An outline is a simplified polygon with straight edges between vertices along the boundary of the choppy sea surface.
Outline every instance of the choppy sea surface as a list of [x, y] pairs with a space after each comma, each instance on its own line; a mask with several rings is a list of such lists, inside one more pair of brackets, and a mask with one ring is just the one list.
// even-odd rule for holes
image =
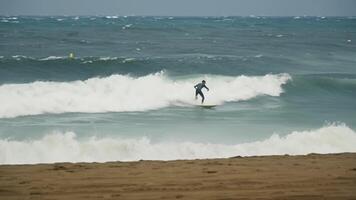
[[[0, 16], [0, 164], [13, 164], [28, 163], [129, 161], [143, 159], [165, 160], [226, 157], [234, 156], [356, 152], [356, 17], [183, 17], [69, 16], [36, 17], [16, 16]], [[205, 79], [211, 91], [203, 91], [206, 97], [206, 104], [217, 104], [214, 109], [199, 108], [200, 100], [195, 100], [193, 86]]]

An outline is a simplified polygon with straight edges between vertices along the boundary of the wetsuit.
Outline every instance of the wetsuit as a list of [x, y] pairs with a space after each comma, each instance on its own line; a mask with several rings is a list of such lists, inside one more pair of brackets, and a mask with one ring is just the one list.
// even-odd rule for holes
[[206, 88], [208, 91], [209, 89], [205, 84], [201, 83], [198, 84], [193, 87], [196, 89], [195, 97], [197, 98], [198, 93], [202, 98], [202, 103], [203, 103], [205, 98], [203, 93], [202, 92], [202, 88]]

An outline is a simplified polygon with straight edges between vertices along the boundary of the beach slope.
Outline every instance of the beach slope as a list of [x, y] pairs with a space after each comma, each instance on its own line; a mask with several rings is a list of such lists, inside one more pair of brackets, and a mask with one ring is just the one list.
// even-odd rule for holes
[[71, 200], [90, 199], [195, 199], [311, 199], [356, 199], [356, 153], [344, 153], [342, 154], [312, 154], [305, 156], [273, 156], [251, 157], [240, 157], [225, 159], [188, 160], [170, 161], [148, 161], [126, 162], [90, 163], [66, 163], [27, 165], [0, 165], [0, 199], [8, 200], [23, 199], [67, 199]]

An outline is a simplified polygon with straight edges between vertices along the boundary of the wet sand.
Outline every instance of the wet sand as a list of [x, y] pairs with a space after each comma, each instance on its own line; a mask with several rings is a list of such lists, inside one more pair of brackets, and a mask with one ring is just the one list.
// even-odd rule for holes
[[254, 157], [240, 157], [224, 159], [161, 161], [116, 162], [100, 163], [66, 163], [27, 165], [0, 165], [0, 200], [27, 199], [46, 199], [50, 200], [61, 199], [71, 200], [90, 199], [190, 199], [219, 199], [223, 200], [234, 199], [340, 199], [356, 199], [356, 153], [345, 153], [343, 154], [328, 154], [324, 155], [314, 154], [303, 156], [276, 156]]

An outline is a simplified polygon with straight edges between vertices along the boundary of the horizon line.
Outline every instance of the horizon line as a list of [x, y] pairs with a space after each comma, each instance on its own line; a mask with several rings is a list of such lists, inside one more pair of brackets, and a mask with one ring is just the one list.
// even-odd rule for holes
[[250, 18], [257, 17], [306, 17], [304, 18], [311, 17], [321, 17], [319, 18], [326, 17], [356, 17], [356, 15], [256, 15], [250, 14], [252, 15], [133, 15], [135, 14], [128, 15], [108, 14], [102, 14], [86, 15], [80, 14], [82, 15], [65, 15], [67, 14], [60, 15], [54, 14], [56, 15], [42, 14], [35, 15], [19, 14], [14, 14], [10, 15], [4, 14], [0, 14], [1, 17], [9, 17], [13, 16], [20, 17], [58, 17], [56, 16], [65, 17], [95, 17], [93, 16], [100, 17], [114, 16], [117, 17], [252, 17]]

